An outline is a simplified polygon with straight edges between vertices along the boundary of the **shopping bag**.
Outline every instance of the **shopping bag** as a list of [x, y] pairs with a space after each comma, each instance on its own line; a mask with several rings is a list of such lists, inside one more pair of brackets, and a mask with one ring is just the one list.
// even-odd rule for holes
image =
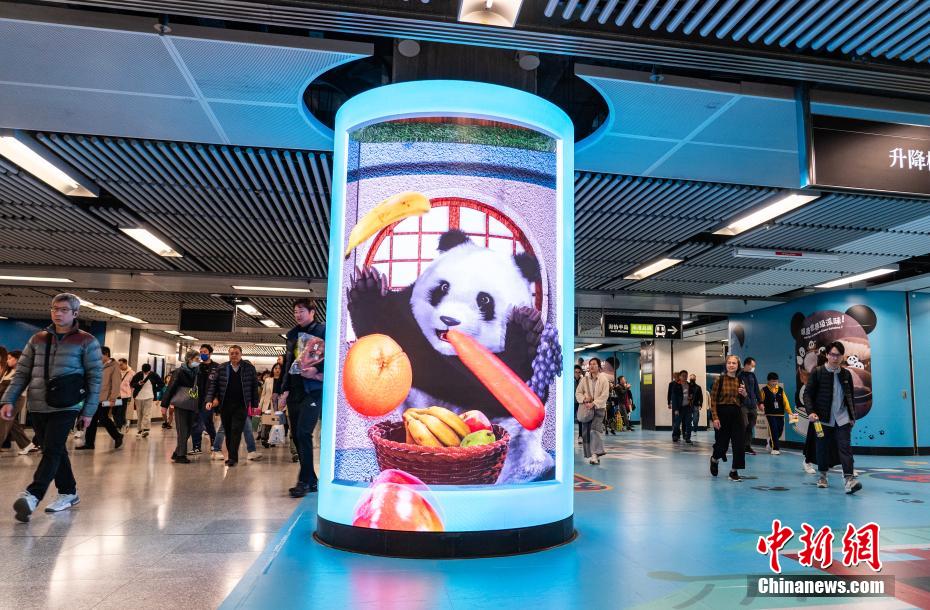
[[274, 445], [284, 444], [286, 440], [286, 434], [285, 436], [284, 426], [281, 424], [275, 424], [271, 429], [268, 440], [269, 444]]

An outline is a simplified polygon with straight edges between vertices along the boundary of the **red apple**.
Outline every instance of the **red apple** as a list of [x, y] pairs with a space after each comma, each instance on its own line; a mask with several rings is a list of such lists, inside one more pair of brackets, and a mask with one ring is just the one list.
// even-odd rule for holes
[[405, 485], [424, 490], [428, 489], [425, 483], [415, 476], [404, 471], [396, 469], [388, 469], [381, 472], [378, 476], [373, 479], [371, 486], [382, 483], [395, 483], [401, 485]]
[[489, 420], [483, 413], [477, 410], [471, 410], [461, 414], [460, 416], [472, 432], [483, 430], [492, 430], [491, 422]]
[[363, 497], [355, 511], [353, 526], [387, 530], [434, 532], [444, 531], [444, 526], [437, 512], [421, 493], [411, 486], [390, 482], [383, 482], [374, 484]]

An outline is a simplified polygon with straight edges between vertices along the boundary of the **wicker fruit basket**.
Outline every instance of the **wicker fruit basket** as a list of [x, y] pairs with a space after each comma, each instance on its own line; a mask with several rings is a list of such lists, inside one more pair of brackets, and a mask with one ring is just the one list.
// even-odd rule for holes
[[428, 485], [468, 485], [495, 484], [503, 468], [510, 437], [508, 431], [497, 425], [493, 425], [492, 430], [497, 440], [491, 444], [466, 447], [427, 447], [405, 443], [405, 430], [403, 422], [389, 421], [371, 427], [367, 433], [375, 447], [378, 463], [381, 470], [392, 469], [402, 470], [419, 478]]

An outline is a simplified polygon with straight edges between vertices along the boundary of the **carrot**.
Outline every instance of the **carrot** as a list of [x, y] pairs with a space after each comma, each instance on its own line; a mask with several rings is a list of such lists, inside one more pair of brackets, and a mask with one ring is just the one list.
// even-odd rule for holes
[[545, 417], [545, 408], [539, 398], [524, 381], [520, 379], [512, 369], [486, 348], [470, 336], [459, 331], [449, 329], [445, 335], [463, 363], [522, 426], [529, 430], [534, 430], [541, 425]]

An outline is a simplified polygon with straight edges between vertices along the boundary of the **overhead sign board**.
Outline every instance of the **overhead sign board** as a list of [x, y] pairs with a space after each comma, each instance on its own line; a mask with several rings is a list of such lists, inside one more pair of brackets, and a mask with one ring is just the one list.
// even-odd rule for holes
[[812, 117], [811, 144], [812, 166], [811, 180], [814, 186], [835, 187], [907, 194], [930, 195], [930, 127], [868, 121], [838, 117], [816, 115]]
[[681, 339], [683, 325], [681, 318], [640, 316], [613, 314], [603, 314], [602, 319], [602, 326], [603, 336], [614, 338], [670, 339]]

